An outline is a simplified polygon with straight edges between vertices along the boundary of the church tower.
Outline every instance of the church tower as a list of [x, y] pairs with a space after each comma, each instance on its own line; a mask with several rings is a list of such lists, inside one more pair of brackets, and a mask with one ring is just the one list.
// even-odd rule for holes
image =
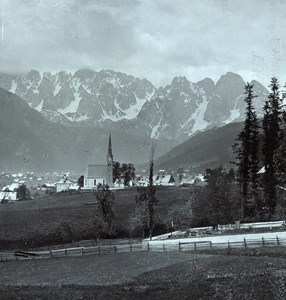
[[113, 157], [112, 150], [111, 137], [111, 133], [109, 136], [108, 151], [106, 156], [107, 164], [107, 176], [106, 180], [107, 180], [106, 184], [110, 187], [113, 186]]

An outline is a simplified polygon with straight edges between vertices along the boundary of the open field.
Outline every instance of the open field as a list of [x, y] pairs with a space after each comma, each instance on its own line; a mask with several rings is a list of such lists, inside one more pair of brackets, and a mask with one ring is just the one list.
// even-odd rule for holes
[[[70, 195], [67, 193], [63, 193], [47, 195], [43, 195], [30, 201], [24, 201], [0, 205], [0, 238], [4, 247], [15, 248], [13, 241], [21, 240], [25, 242], [25, 240], [33, 240], [36, 247], [37, 239], [45, 238], [50, 245], [53, 237], [57, 232], [63, 231], [62, 228], [72, 231], [72, 234], [75, 240], [94, 238], [90, 234], [90, 229], [94, 212], [95, 193], [91, 192], [84, 192], [86, 193]], [[118, 190], [114, 191], [115, 198], [114, 207], [114, 212], [116, 217], [115, 222], [119, 236], [127, 236], [128, 234], [124, 228], [124, 223], [135, 206], [135, 200], [136, 189], [127, 189], [123, 190]], [[157, 196], [160, 202], [160, 209], [163, 213], [168, 207], [171, 203], [186, 201], [190, 196], [191, 188], [170, 187], [160, 188], [157, 189]], [[7, 241], [6, 246], [4, 241]]]
[[40, 260], [2, 263], [0, 274], [0, 299], [7, 299], [106, 299], [286, 299], [286, 262], [285, 253], [283, 258], [228, 255], [212, 255], [194, 254], [186, 252], [168, 252], [162, 253], [146, 252], [138, 253], [124, 253], [109, 255], [86, 257], [66, 258], [50, 260]]

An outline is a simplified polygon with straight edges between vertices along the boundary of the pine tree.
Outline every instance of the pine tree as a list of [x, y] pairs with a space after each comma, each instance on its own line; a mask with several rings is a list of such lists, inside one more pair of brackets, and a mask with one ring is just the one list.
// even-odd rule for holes
[[26, 186], [25, 184], [21, 184], [17, 190], [17, 199], [20, 200], [29, 200], [31, 199], [31, 195], [30, 191]]
[[[245, 87], [245, 97], [244, 101], [246, 102], [246, 115], [243, 130], [239, 134], [236, 140], [237, 141], [233, 146], [233, 150], [237, 160], [238, 172], [238, 179], [241, 190], [241, 216], [243, 220], [247, 204], [252, 197], [257, 202], [258, 202], [258, 178], [257, 171], [258, 173], [259, 155], [258, 153], [259, 149], [259, 128], [258, 121], [253, 105], [253, 99], [258, 96], [253, 95], [253, 85], [247, 83]], [[258, 208], [262, 206], [258, 203], [257, 203]]]
[[264, 110], [263, 126], [264, 136], [264, 143], [263, 150], [265, 171], [263, 180], [264, 184], [264, 195], [266, 203], [266, 207], [268, 208], [269, 212], [273, 214], [275, 210], [277, 200], [276, 194], [276, 190], [277, 180], [275, 172], [274, 155], [279, 146], [279, 141], [281, 137], [280, 122], [281, 124], [281, 101], [279, 89], [279, 83], [277, 79], [273, 77], [269, 86], [271, 90], [268, 99], [265, 103]]
[[259, 134], [259, 124], [258, 119], [256, 113], [254, 109], [252, 109], [252, 124], [250, 140], [250, 173], [251, 179], [250, 177], [251, 187], [251, 197], [254, 199], [256, 207], [256, 211], [259, 213], [263, 212], [262, 211], [262, 202], [260, 198], [258, 193], [259, 181], [259, 174], [258, 176], [259, 168], [259, 152], [260, 146], [259, 148], [260, 143]]
[[154, 144], [152, 144], [151, 149], [149, 160], [149, 177], [148, 196], [148, 202], [147, 200], [148, 206], [148, 222], [149, 238], [152, 239], [153, 232], [155, 225], [155, 206], [157, 205], [158, 201], [156, 197], [156, 189], [153, 183], [154, 162], [154, 158], [155, 148]]
[[105, 230], [108, 235], [112, 230], [112, 224], [114, 217], [113, 209], [114, 199], [114, 195], [107, 185], [103, 186], [104, 185], [99, 184], [96, 191], [97, 208], [96, 213], [97, 219], [98, 219], [102, 218], [103, 224], [101, 224]]
[[137, 194], [135, 197], [137, 212], [142, 214], [141, 220], [144, 220], [142, 226], [145, 226], [145, 221], [147, 221], [146, 226], [147, 224], [149, 238], [152, 239], [154, 227], [156, 222], [157, 212], [158, 199], [156, 197], [156, 189], [153, 183], [154, 161], [154, 156], [155, 148], [152, 143], [151, 150], [149, 160], [149, 185], [146, 187], [139, 187]]

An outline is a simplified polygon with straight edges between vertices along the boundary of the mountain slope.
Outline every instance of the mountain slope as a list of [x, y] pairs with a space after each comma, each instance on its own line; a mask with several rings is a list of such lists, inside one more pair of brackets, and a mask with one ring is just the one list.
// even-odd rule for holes
[[189, 139], [183, 143], [177, 146], [161, 157], [157, 160], [155, 162], [156, 169], [175, 170], [175, 171], [180, 168], [188, 169], [192, 172], [196, 173], [205, 171], [205, 169], [215, 167], [221, 165], [231, 167], [230, 161], [234, 161], [234, 158], [231, 145], [235, 142], [235, 139], [243, 127], [243, 122], [240, 123], [232, 123], [219, 128], [213, 128], [204, 132], [199, 133]]
[[[194, 83], [183, 77], [175, 77], [169, 85], [157, 89], [146, 79], [142, 80], [126, 74], [109, 70], [95, 71], [85, 69], [77, 71], [73, 74], [64, 71], [53, 74], [31, 71], [25, 75], [18, 75], [0, 74], [0, 87], [4, 88], [26, 100], [29, 105], [40, 112], [47, 119], [56, 123], [68, 125], [93, 126], [103, 128], [109, 131], [120, 129], [128, 134], [146, 136], [159, 140], [167, 139], [178, 144], [199, 131], [243, 120], [245, 107], [244, 98], [244, 87], [245, 83], [239, 75], [229, 72], [224, 75], [215, 83], [209, 78]], [[262, 114], [262, 107], [268, 95], [267, 89], [257, 82], [253, 80], [255, 94], [259, 96], [256, 100], [255, 105], [259, 118]]]
[[[105, 157], [107, 149], [108, 136], [109, 132], [104, 129], [80, 126], [74, 127], [52, 123], [44, 119], [40, 113], [29, 107], [27, 103], [17, 96], [3, 89], [0, 89], [0, 140], [1, 144], [0, 151], [0, 168], [3, 170], [36, 170], [40, 171], [73, 170], [80, 172], [84, 171], [88, 163], [105, 163]], [[151, 140], [147, 137], [132, 135], [127, 135], [118, 128], [117, 131], [112, 131], [112, 137], [114, 156], [115, 160], [123, 162], [141, 163], [148, 160], [148, 153]], [[170, 143], [162, 142], [158, 144], [158, 155], [171, 148]]]

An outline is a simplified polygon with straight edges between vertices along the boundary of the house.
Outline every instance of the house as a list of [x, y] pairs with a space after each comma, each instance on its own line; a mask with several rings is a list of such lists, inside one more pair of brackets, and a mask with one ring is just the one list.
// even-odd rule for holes
[[144, 176], [140, 178], [137, 182], [137, 186], [140, 186], [145, 187], [149, 185], [149, 179], [146, 177]]
[[107, 153], [106, 158], [106, 165], [88, 165], [84, 177], [84, 184], [83, 188], [86, 189], [92, 189], [97, 188], [98, 184], [107, 185], [110, 187], [114, 186], [113, 185], [113, 157], [112, 150], [111, 137], [111, 133], [109, 136], [109, 140]]
[[184, 187], [189, 186], [190, 186], [194, 185], [195, 181], [195, 179], [191, 177], [185, 177], [187, 178], [182, 178], [180, 184], [182, 186], [186, 186]]
[[0, 200], [16, 201], [17, 199], [17, 191], [20, 185], [19, 183], [11, 183], [13, 184], [3, 187], [1, 192], [0, 193]]
[[115, 189], [116, 188], [117, 188], [121, 189], [125, 187], [124, 185], [124, 181], [121, 179], [116, 179], [113, 185]]
[[207, 185], [207, 181], [205, 180], [204, 175], [200, 174], [199, 174], [195, 177], [194, 184], [196, 186], [198, 186], [203, 187]]
[[175, 184], [175, 180], [173, 176], [174, 175], [167, 174], [169, 175], [161, 174], [159, 175], [157, 175], [153, 176], [153, 184], [159, 186], [174, 186]]
[[48, 192], [48, 193], [52, 193], [56, 192], [56, 185], [54, 184], [48, 183], [44, 183], [41, 187], [42, 190]]
[[77, 186], [77, 182], [76, 184], [75, 182], [70, 180], [65, 174], [62, 179], [59, 180], [56, 184], [56, 192], [68, 191], [71, 186]]

